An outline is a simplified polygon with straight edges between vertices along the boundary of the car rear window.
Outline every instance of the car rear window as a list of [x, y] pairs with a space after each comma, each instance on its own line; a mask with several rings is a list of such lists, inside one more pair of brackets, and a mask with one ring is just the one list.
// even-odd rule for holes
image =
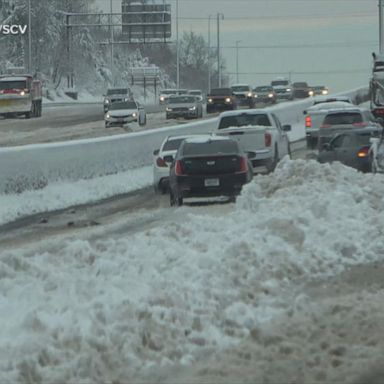
[[185, 138], [182, 138], [178, 139], [172, 139], [167, 141], [164, 145], [162, 149], [163, 151], [167, 151], [176, 150], [178, 149], [181, 143], [184, 139]]
[[233, 116], [226, 116], [221, 119], [218, 129], [223, 129], [231, 127], [253, 126], [257, 125], [262, 126], [271, 126], [269, 118], [267, 114], [250, 114], [244, 113], [244, 114]]
[[355, 112], [339, 112], [341, 113], [336, 113], [327, 115], [324, 120], [323, 124], [328, 125], [343, 125], [354, 124], [363, 122], [363, 119], [361, 113]]
[[190, 143], [186, 142], [183, 147], [183, 156], [199, 155], [206, 155], [229, 154], [239, 153], [239, 148], [237, 142], [230, 140], [211, 140], [211, 141], [196, 143]]
[[244, 92], [249, 91], [249, 87], [247, 86], [233, 86], [231, 87], [232, 91], [239, 92]]

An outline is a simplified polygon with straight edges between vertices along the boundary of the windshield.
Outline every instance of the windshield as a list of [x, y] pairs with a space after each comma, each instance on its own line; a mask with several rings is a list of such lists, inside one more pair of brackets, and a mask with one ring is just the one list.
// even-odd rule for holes
[[125, 95], [129, 92], [128, 91], [126, 88], [117, 88], [115, 89], [108, 89], [107, 94], [108, 95], [122, 94]]
[[357, 112], [342, 112], [338, 113], [333, 113], [326, 116], [324, 120], [324, 125], [347, 125], [359, 123], [363, 122], [362, 114]]
[[137, 109], [137, 104], [134, 102], [114, 102], [116, 103], [112, 103], [110, 107], [110, 110], [114, 110], [129, 109]]
[[219, 88], [217, 89], [212, 89], [210, 93], [210, 95], [215, 96], [228, 96], [232, 95], [232, 90], [229, 88]]
[[253, 90], [256, 92], [269, 92], [273, 91], [273, 88], [269, 86], [259, 86], [261, 87], [257, 87]]
[[177, 150], [179, 147], [181, 143], [184, 139], [185, 138], [178, 138], [176, 139], [169, 139], [164, 145], [162, 149], [164, 151], [168, 151]]
[[189, 103], [195, 103], [196, 99], [194, 96], [179, 96], [177, 97], [170, 97], [168, 100], [168, 104], [172, 104]]
[[247, 86], [233, 86], [231, 87], [232, 91], [237, 92], [245, 92], [249, 91], [250, 88]]
[[198, 96], [202, 95], [202, 92], [200, 91], [189, 91], [188, 93], [192, 95], [197, 95]]
[[253, 126], [271, 126], [271, 124], [268, 115], [264, 114], [240, 114], [242, 115], [230, 116], [222, 117], [219, 125], [219, 129], [223, 129], [232, 127]]
[[26, 81], [0, 81], [0, 90], [17, 89], [25, 89], [26, 87]]
[[271, 86], [286, 86], [290, 83], [286, 80], [275, 80], [271, 82]]

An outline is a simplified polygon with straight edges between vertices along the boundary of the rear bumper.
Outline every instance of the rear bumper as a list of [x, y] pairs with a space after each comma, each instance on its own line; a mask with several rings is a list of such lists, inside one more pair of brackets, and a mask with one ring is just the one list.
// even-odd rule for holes
[[[203, 197], [226, 196], [234, 196], [240, 194], [242, 187], [251, 180], [250, 179], [247, 173], [237, 173], [239, 174], [221, 175], [207, 175], [203, 176], [199, 175], [181, 176], [177, 176], [172, 180], [170, 186], [173, 192], [179, 197], [185, 198], [190, 197]], [[204, 181], [208, 179], [219, 179], [219, 185], [217, 186], [206, 187]]]

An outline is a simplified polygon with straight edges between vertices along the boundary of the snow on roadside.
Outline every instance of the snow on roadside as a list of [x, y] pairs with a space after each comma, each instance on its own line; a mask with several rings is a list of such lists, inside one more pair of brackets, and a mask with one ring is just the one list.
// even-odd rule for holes
[[[40, 250], [4, 251], [0, 259], [0, 304], [2, 311], [0, 322], [0, 377], [2, 382], [25, 382], [32, 377], [35, 382], [70, 382], [93, 383], [118, 382], [162, 382], [154, 372], [177, 364], [186, 367], [250, 341], [271, 346], [274, 351], [283, 346], [287, 352], [290, 347], [273, 327], [275, 320], [302, 313], [303, 318], [298, 323], [301, 330], [313, 326], [311, 314], [317, 310], [300, 291], [302, 285], [315, 278], [331, 276], [341, 272], [348, 266], [384, 259], [384, 215], [384, 177], [377, 175], [364, 175], [340, 164], [322, 165], [314, 161], [284, 160], [274, 174], [257, 177], [244, 191], [233, 211], [219, 218], [196, 212], [192, 206], [175, 210], [175, 217], [156, 228], [134, 235], [89, 241], [76, 238], [42, 244]], [[310, 338], [302, 343], [311, 343]], [[237, 377], [239, 384], [243, 378]]]
[[117, 174], [105, 176], [88, 180], [73, 181], [51, 183], [42, 190], [27, 191], [20, 194], [4, 195], [0, 195], [0, 225], [13, 221], [24, 216], [66, 208], [75, 205], [95, 202], [105, 198], [137, 190], [151, 185], [153, 179], [152, 172], [152, 167], [147, 167], [135, 169]]

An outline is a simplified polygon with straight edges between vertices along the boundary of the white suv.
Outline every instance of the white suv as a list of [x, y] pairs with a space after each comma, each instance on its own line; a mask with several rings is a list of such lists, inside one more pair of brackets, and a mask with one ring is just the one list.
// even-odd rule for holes
[[273, 87], [278, 99], [291, 100], [293, 100], [294, 97], [293, 92], [293, 87], [289, 80], [285, 78], [277, 78], [271, 81], [271, 86]]

